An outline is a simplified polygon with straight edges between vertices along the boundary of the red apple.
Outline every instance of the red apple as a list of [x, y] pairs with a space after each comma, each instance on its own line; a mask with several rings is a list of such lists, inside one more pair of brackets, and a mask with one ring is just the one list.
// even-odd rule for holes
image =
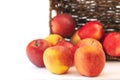
[[78, 35], [79, 35], [81, 39], [88, 38], [93, 38], [99, 40], [102, 38], [104, 31], [103, 32], [103, 27], [101, 23], [97, 21], [92, 21], [88, 22], [82, 27], [78, 30]]
[[54, 17], [51, 21], [51, 25], [52, 25], [51, 29], [52, 33], [58, 34], [64, 37], [71, 37], [73, 34], [75, 30], [75, 21], [72, 17], [72, 16], [66, 13], [62, 14], [59, 14]]
[[108, 33], [105, 37], [103, 41], [103, 45], [104, 49], [108, 55], [113, 56], [115, 56], [120, 57], [120, 33], [118, 32], [112, 32]]
[[60, 41], [55, 45], [67, 47], [71, 52], [72, 58], [72, 66], [74, 61], [73, 62], [74, 57], [74, 54], [76, 50], [76, 46], [69, 42], [64, 40]]
[[49, 45], [47, 41], [43, 39], [37, 39], [32, 41], [27, 45], [26, 50], [26, 52], [29, 59], [32, 63], [38, 67], [44, 67], [43, 56], [43, 52], [44, 54], [45, 49], [49, 47]]
[[60, 41], [55, 45], [57, 45], [64, 46], [70, 49], [73, 54], [74, 54], [74, 53], [76, 49], [75, 45], [68, 41], [64, 40]]

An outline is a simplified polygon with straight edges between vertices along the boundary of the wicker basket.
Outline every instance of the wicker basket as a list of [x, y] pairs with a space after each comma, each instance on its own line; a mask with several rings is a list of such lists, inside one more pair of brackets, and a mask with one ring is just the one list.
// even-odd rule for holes
[[[57, 13], [55, 14], [64, 13], [68, 13], [72, 15], [72, 16], [75, 20], [77, 24], [76, 27], [77, 28], [81, 27], [82, 25], [89, 21], [96, 20], [100, 21], [103, 25], [104, 27], [104, 31], [107, 33], [113, 31], [120, 31], [120, 0], [50, 0], [50, 22], [53, 15], [53, 11]], [[113, 60], [111, 61], [115, 60], [120, 61], [120, 57], [113, 57], [106, 55], [108, 61], [109, 60]], [[51, 23], [50, 26], [51, 28]]]

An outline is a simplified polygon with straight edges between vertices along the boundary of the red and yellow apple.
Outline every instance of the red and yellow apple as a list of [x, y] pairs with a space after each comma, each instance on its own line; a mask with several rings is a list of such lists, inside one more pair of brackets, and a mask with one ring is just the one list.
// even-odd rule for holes
[[48, 71], [52, 72], [50, 73], [58, 74], [62, 74], [67, 72], [71, 65], [72, 60], [71, 59], [71, 52], [67, 47], [61, 46], [53, 46], [48, 48], [47, 48], [44, 53], [43, 57], [44, 63]]
[[103, 41], [103, 46], [106, 53], [107, 54], [111, 56], [113, 56], [120, 57], [120, 33], [118, 32], [112, 32], [108, 33], [105, 37]]
[[101, 39], [104, 33], [102, 24], [100, 22], [96, 21], [92, 21], [88, 22], [78, 30], [78, 35], [79, 35], [81, 39], [88, 38], [93, 38], [99, 40]]
[[34, 40], [33, 40], [27, 45], [26, 50], [27, 55], [29, 59], [35, 66], [40, 67], [44, 67], [43, 56], [43, 52], [44, 54], [45, 49], [49, 47], [49, 45], [47, 41], [43, 39], [36, 39]]
[[75, 25], [76, 25], [75, 21], [72, 17], [72, 16], [66, 13], [62, 13], [64, 14], [59, 14], [52, 18], [51, 23], [51, 29], [52, 33], [58, 34], [62, 36], [63, 37], [71, 37], [73, 34], [75, 30]]
[[102, 48], [92, 45], [88, 45], [80, 47], [76, 50], [74, 58], [74, 63], [77, 70], [80, 74], [86, 76], [91, 77], [98, 76], [102, 71], [104, 67], [106, 61], [105, 56], [105, 54]]

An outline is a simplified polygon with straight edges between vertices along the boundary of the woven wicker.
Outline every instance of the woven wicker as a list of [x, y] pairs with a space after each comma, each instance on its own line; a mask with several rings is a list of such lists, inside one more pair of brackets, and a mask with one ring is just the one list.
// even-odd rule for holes
[[[82, 25], [89, 21], [96, 20], [100, 21], [103, 25], [104, 27], [104, 31], [107, 33], [111, 31], [120, 31], [120, 0], [49, 0], [50, 2], [50, 22], [53, 15], [53, 11], [57, 12], [56, 13], [56, 14], [63, 13], [68, 13], [72, 15], [72, 16], [75, 20], [77, 24], [76, 27], [77, 28], [81, 27]], [[120, 62], [120, 57], [113, 57], [106, 55], [108, 61], [109, 60], [119, 60]], [[51, 28], [51, 23], [50, 26]]]

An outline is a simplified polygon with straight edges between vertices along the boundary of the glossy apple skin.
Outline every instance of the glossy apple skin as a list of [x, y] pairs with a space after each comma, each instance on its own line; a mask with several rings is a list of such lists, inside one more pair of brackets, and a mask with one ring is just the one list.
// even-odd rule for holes
[[40, 67], [44, 67], [43, 56], [43, 52], [44, 54], [45, 49], [49, 47], [49, 45], [47, 41], [43, 39], [37, 39], [32, 41], [27, 45], [26, 51], [27, 55], [27, 56], [29, 59], [35, 66]]
[[103, 46], [106, 53], [107, 54], [111, 56], [113, 56], [120, 57], [120, 33], [118, 32], [112, 32], [108, 33], [105, 37], [103, 41]]
[[90, 77], [94, 77], [100, 75], [100, 74], [102, 71], [104, 67], [106, 61], [105, 57], [105, 53], [104, 53], [103, 49], [99, 48], [101, 47], [86, 45], [88, 46], [83, 46], [78, 48], [75, 53], [74, 59], [74, 63], [77, 70], [81, 75]]
[[75, 30], [75, 24], [76, 26], [75, 21], [72, 17], [72, 16], [66, 13], [62, 14], [59, 14], [54, 17], [51, 21], [51, 25], [52, 25], [51, 29], [52, 33], [58, 34], [64, 37], [71, 37], [73, 34]]
[[88, 22], [78, 30], [78, 35], [79, 35], [81, 39], [88, 38], [93, 38], [99, 40], [101, 39], [104, 33], [102, 24], [100, 22], [96, 21], [92, 21]]

